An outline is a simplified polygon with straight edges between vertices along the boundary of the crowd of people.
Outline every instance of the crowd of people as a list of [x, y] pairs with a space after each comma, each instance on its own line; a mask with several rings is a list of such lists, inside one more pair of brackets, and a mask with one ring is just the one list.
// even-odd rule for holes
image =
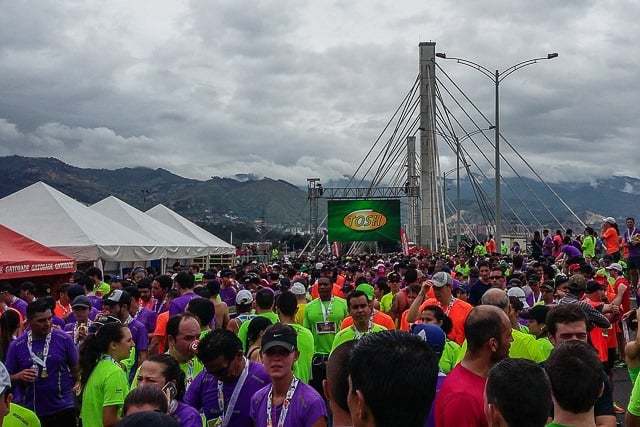
[[[491, 239], [473, 247], [414, 257], [396, 254], [285, 260], [267, 264], [249, 263], [201, 272], [199, 266], [175, 267], [170, 274], [158, 274], [151, 269], [136, 268], [125, 278], [104, 275], [97, 267], [75, 273], [68, 283], [53, 288], [44, 283], [0, 283], [0, 426], [131, 426], [135, 425], [257, 427], [388, 426], [616, 426], [616, 414], [624, 414], [628, 426], [640, 425], [640, 342], [636, 338], [638, 269], [640, 265], [640, 233], [631, 217], [626, 220], [626, 230], [620, 234], [615, 219], [605, 217], [600, 236], [588, 227], [580, 237], [567, 230], [536, 232], [528, 246], [505, 252]], [[626, 409], [614, 402], [612, 374], [615, 367], [626, 367], [634, 386]]]

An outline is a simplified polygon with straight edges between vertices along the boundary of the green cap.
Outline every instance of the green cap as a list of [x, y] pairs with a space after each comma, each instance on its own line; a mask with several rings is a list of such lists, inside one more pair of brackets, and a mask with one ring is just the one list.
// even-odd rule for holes
[[374, 298], [374, 287], [367, 283], [362, 283], [356, 287], [356, 290], [365, 293], [369, 301], [372, 301]]

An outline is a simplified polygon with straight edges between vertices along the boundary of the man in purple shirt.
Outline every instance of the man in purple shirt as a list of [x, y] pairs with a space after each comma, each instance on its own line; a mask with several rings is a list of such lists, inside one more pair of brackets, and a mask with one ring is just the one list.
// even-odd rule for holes
[[[183, 401], [200, 411], [211, 425], [216, 422], [235, 427], [253, 427], [253, 422], [249, 415], [251, 398], [259, 390], [269, 383], [270, 379], [261, 364], [248, 361], [243, 355], [242, 344], [235, 334], [227, 330], [217, 329], [207, 334], [198, 344], [197, 357], [203, 364], [205, 368], [194, 380], [188, 388]], [[222, 395], [219, 395], [219, 386], [221, 386]], [[224, 402], [221, 408], [219, 402]], [[233, 394], [237, 396], [234, 401]]]
[[26, 318], [27, 303], [21, 299], [14, 295], [14, 290], [12, 286], [9, 282], [4, 282], [0, 284], [0, 301], [10, 308], [17, 310], [21, 314], [23, 318]]
[[237, 292], [235, 286], [234, 274], [232, 270], [226, 269], [228, 270], [223, 270], [220, 274], [222, 280], [220, 292], [220, 297], [223, 302], [225, 302], [232, 312], [235, 308], [235, 300]]
[[170, 276], [166, 275], [162, 275], [155, 277], [152, 283], [151, 288], [152, 299], [151, 300], [151, 307], [146, 307], [159, 314], [160, 314], [168, 310], [168, 305], [166, 302], [167, 294], [172, 287], [173, 281]]
[[545, 229], [544, 231], [543, 229], [543, 240], [542, 255], [546, 258], [552, 256], [553, 244], [553, 239], [549, 234], [549, 230]]
[[627, 264], [629, 269], [630, 281], [631, 288], [636, 288], [639, 279], [640, 259], [640, 229], [636, 228], [635, 223], [635, 219], [629, 216], [626, 220], [626, 229], [623, 235], [623, 241], [628, 249], [628, 255]]
[[74, 317], [73, 321], [65, 325], [64, 330], [72, 339], [77, 348], [79, 348], [81, 344], [86, 338], [88, 334], [88, 328], [91, 322], [90, 313], [93, 308], [88, 297], [84, 295], [79, 295], [74, 298], [71, 305]]
[[277, 324], [268, 328], [262, 337], [261, 354], [265, 369], [271, 380], [271, 384], [267, 385], [256, 393], [251, 400], [250, 414], [255, 426], [264, 426], [273, 425], [287, 427], [325, 427], [327, 423], [327, 410], [323, 399], [314, 388], [302, 382], [293, 375], [293, 365], [299, 354], [297, 350], [297, 335], [295, 331], [290, 325]]
[[148, 347], [148, 335], [145, 326], [130, 315], [131, 295], [125, 291], [116, 288], [104, 297], [103, 304], [106, 313], [117, 318], [130, 329], [135, 346], [135, 359], [136, 363], [131, 368], [131, 378], [140, 364], [146, 359]]
[[140, 291], [134, 286], [125, 287], [125, 291], [131, 295], [131, 302], [129, 310], [131, 316], [145, 326], [148, 334], [152, 334], [154, 331], [156, 326], [157, 314], [153, 311], [149, 310], [139, 303]]
[[[74, 301], [78, 296], [85, 296], [86, 291], [84, 286], [78, 284], [74, 284], [69, 287], [67, 291], [68, 296], [70, 301]], [[65, 320], [66, 324], [75, 323], [77, 322], [76, 312], [73, 308], [73, 304], [71, 304], [72, 310], [68, 315]], [[88, 317], [90, 320], [94, 320], [100, 311], [92, 305], [89, 308]], [[91, 301], [87, 296], [87, 298], [91, 303]], [[99, 305], [102, 306], [102, 303]]]
[[169, 305], [169, 316], [171, 317], [184, 312], [189, 302], [190, 301], [198, 296], [194, 293], [193, 289], [195, 284], [195, 280], [193, 275], [187, 272], [179, 272], [174, 279], [174, 286], [181, 295], [177, 298], [173, 299]]
[[43, 427], [65, 425], [75, 425], [75, 398], [73, 390], [74, 386], [79, 380], [78, 353], [72, 339], [61, 330], [52, 329], [52, 315], [49, 302], [42, 300], [36, 300], [28, 305], [27, 314], [29, 330], [10, 344], [7, 354], [6, 365], [14, 385], [14, 394], [16, 402], [34, 411], [38, 416]]

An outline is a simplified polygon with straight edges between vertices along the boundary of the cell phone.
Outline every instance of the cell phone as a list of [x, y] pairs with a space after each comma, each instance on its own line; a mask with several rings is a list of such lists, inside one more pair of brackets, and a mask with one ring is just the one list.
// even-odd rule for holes
[[177, 393], [177, 389], [176, 385], [172, 382], [168, 382], [162, 389], [162, 391], [165, 395], [167, 398], [168, 402], [170, 402], [175, 399], [176, 399]]

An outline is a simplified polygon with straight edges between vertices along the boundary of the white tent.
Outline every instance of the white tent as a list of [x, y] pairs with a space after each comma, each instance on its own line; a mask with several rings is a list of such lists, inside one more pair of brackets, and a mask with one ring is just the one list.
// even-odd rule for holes
[[184, 234], [191, 236], [201, 242], [209, 248], [209, 254], [214, 255], [229, 255], [235, 254], [235, 247], [207, 231], [163, 205], [159, 204], [145, 212], [152, 217], [170, 227]]
[[168, 226], [119, 199], [113, 196], [110, 196], [90, 206], [90, 208], [119, 223], [157, 241], [166, 251], [166, 258], [177, 259], [193, 258], [208, 255], [208, 248], [203, 243]]
[[165, 258], [165, 251], [154, 239], [143, 235], [108, 218], [42, 182], [38, 182], [1, 199], [0, 200], [0, 223], [32, 239], [72, 257], [78, 261], [142, 261]]

